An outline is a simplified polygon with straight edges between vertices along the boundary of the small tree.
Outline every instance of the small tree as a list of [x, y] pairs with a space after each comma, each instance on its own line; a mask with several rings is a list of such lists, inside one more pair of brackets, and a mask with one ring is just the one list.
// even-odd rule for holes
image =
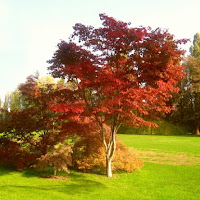
[[59, 132], [57, 127], [59, 126], [58, 114], [54, 112], [50, 109], [51, 101], [50, 101], [52, 93], [64, 86], [61, 83], [57, 84], [52, 82], [52, 77], [48, 79], [38, 79], [38, 77], [33, 76], [29, 76], [25, 82], [19, 86], [19, 92], [17, 89], [17, 97], [21, 96], [20, 97], [20, 109], [19, 109], [19, 104], [16, 104], [15, 99], [15, 95], [11, 95], [11, 100], [10, 109], [7, 109], [9, 106], [4, 107], [5, 109], [1, 109], [0, 128], [0, 162], [7, 162], [15, 166], [21, 170], [29, 166], [35, 162], [38, 157], [45, 154], [52, 149], [54, 145], [61, 141], [58, 138]]
[[[68, 81], [73, 81], [77, 83], [77, 87], [73, 90], [68, 89], [60, 91], [60, 101], [54, 104], [53, 109], [58, 112], [63, 113], [62, 119], [68, 119], [63, 129], [66, 127], [73, 130], [81, 129], [85, 122], [92, 124], [94, 133], [100, 134], [106, 153], [106, 176], [112, 177], [111, 163], [113, 159], [116, 148], [116, 135], [121, 124], [125, 124], [133, 126], [157, 126], [150, 121], [150, 119], [159, 115], [170, 112], [172, 108], [165, 103], [172, 97], [172, 93], [178, 92], [176, 86], [178, 82], [184, 75], [183, 68], [180, 64], [184, 51], [178, 48], [178, 44], [185, 43], [187, 40], [175, 40], [173, 36], [165, 30], [158, 29], [154, 30], [142, 27], [138, 28], [131, 28], [129, 23], [125, 23], [117, 20], [104, 14], [100, 14], [100, 18], [103, 26], [99, 28], [77, 24], [74, 27], [74, 32], [69, 43], [62, 41], [58, 45], [58, 49], [49, 63], [52, 64], [49, 69], [54, 77], [58, 77], [67, 78]], [[80, 47], [71, 41], [75, 38], [80, 42]], [[105, 127], [109, 125], [109, 135], [105, 134]]]
[[58, 146], [60, 147], [56, 149], [51, 153], [50, 153], [43, 155], [39, 158], [37, 163], [36, 168], [40, 170], [46, 170], [49, 166], [54, 168], [54, 176], [58, 175], [57, 174], [57, 171], [61, 171], [62, 170], [68, 173], [70, 173], [68, 166], [72, 166], [72, 156], [71, 158], [72, 148], [69, 146]]

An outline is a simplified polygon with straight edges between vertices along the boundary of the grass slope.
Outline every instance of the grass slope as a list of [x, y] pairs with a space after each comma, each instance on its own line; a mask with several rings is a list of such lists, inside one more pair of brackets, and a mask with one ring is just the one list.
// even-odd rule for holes
[[[116, 200], [124, 200], [128, 199], [133, 200], [200, 200], [200, 167], [198, 164], [192, 165], [179, 165], [177, 159], [177, 165], [154, 163], [150, 161], [145, 162], [145, 166], [138, 172], [128, 174], [128, 173], [115, 174], [113, 178], [109, 179], [104, 176], [91, 174], [86, 174], [75, 172], [71, 173], [68, 181], [51, 180], [40, 178], [37, 173], [30, 171], [18, 172], [0, 169], [0, 200], [65, 200], [63, 199], [78, 200], [86, 199], [91, 200], [97, 199]], [[173, 155], [181, 152], [185, 153], [189, 156], [193, 155], [198, 156], [200, 155], [200, 138], [196, 137], [175, 137], [153, 136], [120, 135], [124, 143], [140, 151], [169, 152]], [[157, 157], [157, 153], [153, 156]]]

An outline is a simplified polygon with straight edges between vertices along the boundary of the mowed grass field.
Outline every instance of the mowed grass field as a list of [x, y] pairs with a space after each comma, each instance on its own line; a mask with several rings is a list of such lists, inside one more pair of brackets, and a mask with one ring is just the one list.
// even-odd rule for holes
[[107, 200], [161, 200], [200, 200], [200, 137], [174, 136], [156, 136], [134, 135], [120, 135], [120, 137], [125, 144], [133, 149], [138, 156], [142, 157], [145, 163], [144, 167], [141, 170], [134, 173], [126, 173], [114, 174], [113, 178], [109, 179], [101, 175], [73, 172], [68, 176], [67, 180], [53, 180], [41, 178], [35, 171], [27, 171], [19, 172], [0, 169], [0, 200], [64, 200], [68, 199], [73, 200], [81, 200], [85, 199], [92, 200], [98, 199]]

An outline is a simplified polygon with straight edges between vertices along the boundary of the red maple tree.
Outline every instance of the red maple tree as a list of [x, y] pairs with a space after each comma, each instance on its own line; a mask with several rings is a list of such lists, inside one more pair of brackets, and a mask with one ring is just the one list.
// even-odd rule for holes
[[19, 89], [21, 97], [21, 110], [13, 110], [9, 111], [0, 109], [0, 111], [5, 117], [0, 118], [0, 163], [5, 163], [16, 166], [18, 170], [22, 170], [32, 165], [36, 160], [36, 159], [42, 155], [45, 155], [49, 151], [53, 149], [54, 145], [60, 142], [60, 138], [58, 129], [59, 123], [57, 113], [51, 111], [50, 109], [51, 101], [50, 103], [51, 96], [56, 90], [62, 88], [62, 85], [49, 84], [45, 84], [40, 89], [37, 85], [38, 77], [30, 75], [27, 79], [25, 83], [19, 85]]
[[[116, 135], [119, 128], [122, 124], [133, 126], [157, 126], [150, 121], [157, 116], [170, 112], [173, 108], [166, 104], [171, 97], [173, 93], [178, 92], [177, 83], [184, 75], [184, 69], [181, 62], [184, 51], [179, 48], [179, 44], [186, 43], [188, 40], [175, 40], [173, 36], [166, 30], [146, 28], [142, 27], [136, 28], [131, 28], [129, 23], [125, 23], [117, 20], [104, 14], [99, 14], [102, 21], [102, 27], [98, 28], [81, 24], [76, 24], [70, 42], [61, 41], [58, 45], [58, 49], [55, 53], [52, 59], [48, 61], [51, 65], [49, 69], [54, 77], [61, 77], [65, 78], [69, 81], [76, 83], [74, 89], [67, 89], [60, 91], [61, 100], [54, 105], [53, 109], [58, 112], [63, 113], [62, 118], [67, 120], [63, 126], [63, 130], [74, 132], [82, 132], [87, 135], [87, 129], [101, 135], [102, 141], [105, 147], [106, 153], [106, 176], [112, 177], [111, 163], [116, 149]], [[79, 45], [72, 41], [78, 39]]]

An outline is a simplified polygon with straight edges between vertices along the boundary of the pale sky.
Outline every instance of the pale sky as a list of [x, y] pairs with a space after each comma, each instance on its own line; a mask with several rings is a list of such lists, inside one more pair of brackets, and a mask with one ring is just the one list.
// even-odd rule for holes
[[[72, 27], [75, 23], [81, 23], [98, 27], [100, 26], [99, 13], [104, 13], [119, 20], [127, 22], [131, 22], [133, 27], [141, 26], [150, 26], [153, 28], [161, 27], [162, 28], [168, 28], [170, 33], [174, 34], [177, 39], [188, 38], [192, 41], [195, 34], [200, 31], [200, 11], [199, 13], [200, 4], [200, 0], [168, 0], [164, 1], [160, 0], [0, 0], [0, 88], [0, 98], [4, 99], [5, 93], [13, 91], [20, 83], [24, 82], [27, 76], [33, 74], [38, 70], [42, 76], [48, 73], [47, 69], [48, 65], [46, 61], [50, 59], [55, 51], [57, 43], [61, 40], [67, 40], [73, 30]], [[190, 42], [183, 48], [189, 51]]]

